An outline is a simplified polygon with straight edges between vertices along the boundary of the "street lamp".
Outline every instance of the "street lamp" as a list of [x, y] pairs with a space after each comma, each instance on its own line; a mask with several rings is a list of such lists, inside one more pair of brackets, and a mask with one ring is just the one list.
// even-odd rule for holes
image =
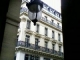
[[42, 14], [43, 2], [42, 2], [39, 0], [31, 0], [30, 2], [25, 5], [28, 7], [28, 16], [30, 20], [34, 23], [35, 26], [36, 24], [36, 22], [40, 20], [42, 16]]

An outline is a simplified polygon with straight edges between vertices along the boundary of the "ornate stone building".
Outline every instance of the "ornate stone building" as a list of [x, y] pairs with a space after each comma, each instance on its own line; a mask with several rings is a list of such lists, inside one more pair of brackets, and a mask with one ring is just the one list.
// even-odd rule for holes
[[42, 17], [40, 21], [39, 19], [39, 23], [38, 21], [36, 26], [34, 26], [34, 25], [30, 20], [28, 17], [28, 10], [26, 6], [26, 3], [29, 1], [25, 0], [22, 0], [21, 8], [20, 13], [20, 18], [21, 20], [18, 28], [17, 37], [17, 41], [15, 49], [15, 60], [63, 60], [63, 53], [64, 55], [63, 48], [63, 43], [62, 28], [62, 23], [61, 14], [54, 9], [49, 6], [48, 5], [44, 3], [42, 13]]

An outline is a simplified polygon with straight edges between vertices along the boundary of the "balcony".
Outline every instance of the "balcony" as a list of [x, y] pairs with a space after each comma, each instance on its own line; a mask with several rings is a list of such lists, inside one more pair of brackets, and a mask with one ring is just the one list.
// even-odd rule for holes
[[62, 52], [58, 51], [58, 55], [60, 56], [64, 56]]
[[54, 49], [54, 51], [51, 49], [39, 46], [37, 46], [34, 44], [29, 43], [21, 41], [18, 41], [17, 46], [18, 47], [19, 46], [24, 47], [35, 50], [41, 52], [39, 51], [43, 52], [55, 55], [63, 57], [63, 53], [61, 52], [55, 51]]
[[62, 30], [61, 26], [56, 25], [58, 24], [53, 23], [50, 21], [45, 19], [45, 17], [42, 17], [40, 21], [46, 24], [58, 29], [61, 31], [62, 31]]

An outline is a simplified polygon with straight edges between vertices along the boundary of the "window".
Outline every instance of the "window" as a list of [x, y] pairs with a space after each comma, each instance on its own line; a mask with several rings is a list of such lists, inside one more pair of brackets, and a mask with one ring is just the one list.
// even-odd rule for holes
[[30, 46], [29, 45], [30, 36], [26, 35], [26, 39], [25, 43], [26, 41], [26, 46]]
[[48, 32], [48, 30], [49, 29], [45, 28], [45, 36], [47, 36]]
[[54, 23], [54, 20], [51, 20], [52, 24]]
[[59, 27], [59, 23], [57, 23], [57, 27]]
[[39, 60], [39, 57], [38, 56], [30, 55], [30, 60]]
[[55, 44], [52, 44], [53, 51], [55, 48]]
[[59, 46], [59, 52], [61, 52], [61, 46]]
[[37, 24], [36, 27], [36, 32], [39, 32], [39, 24]]
[[35, 38], [35, 49], [39, 49], [38, 48], [39, 39], [37, 38]]
[[27, 20], [27, 29], [30, 29], [30, 25], [31, 21]]
[[55, 44], [52, 44], [53, 54], [55, 49]]
[[30, 60], [34, 60], [34, 56], [32, 55], [30, 55]]
[[44, 60], [50, 60], [50, 58], [44, 58]]
[[37, 38], [35, 38], [35, 45], [38, 46], [39, 39]]
[[28, 60], [29, 59], [29, 55], [27, 54], [25, 54], [25, 60]]
[[58, 34], [58, 41], [61, 41], [61, 38], [59, 37], [61, 37], [59, 33]]
[[45, 41], [45, 48], [47, 48], [48, 42]]
[[35, 60], [39, 60], [39, 57], [37, 56], [35, 56]]
[[52, 38], [54, 38], [54, 31], [52, 31]]
[[45, 20], [47, 21], [47, 16], [45, 16]]

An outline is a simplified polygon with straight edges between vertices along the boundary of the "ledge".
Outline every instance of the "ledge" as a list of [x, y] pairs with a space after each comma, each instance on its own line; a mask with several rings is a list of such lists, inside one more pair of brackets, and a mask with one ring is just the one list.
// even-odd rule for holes
[[64, 58], [57, 55], [47, 53], [35, 50], [23, 47], [16, 47], [15, 50], [18, 51], [22, 51], [31, 53], [35, 54], [36, 52], [37, 55], [46, 56], [47, 58], [47, 56], [51, 58], [63, 59]]
[[61, 46], [63, 45], [63, 43], [59, 41], [56, 42]]
[[29, 29], [25, 29], [25, 32], [29, 34], [34, 34], [32, 33], [34, 32]]
[[49, 54], [47, 55], [57, 56], [63, 58], [63, 53], [55, 50], [54, 51], [51, 49], [40, 46], [35, 46], [37, 45], [29, 43], [22, 41], [18, 41], [17, 46], [16, 48], [24, 50], [30, 50], [34, 52], [40, 53], [45, 55]]
[[37, 32], [34, 32], [34, 34], [35, 36], [40, 38], [41, 36], [42, 35]]

